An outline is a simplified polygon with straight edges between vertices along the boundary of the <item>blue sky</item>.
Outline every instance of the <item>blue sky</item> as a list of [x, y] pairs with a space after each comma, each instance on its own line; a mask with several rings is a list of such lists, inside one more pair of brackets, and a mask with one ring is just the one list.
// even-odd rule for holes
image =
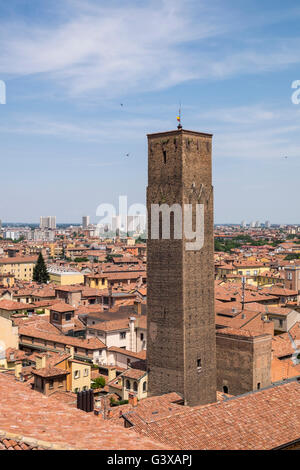
[[47, 0], [12, 0], [0, 3], [0, 79], [5, 81], [7, 88], [7, 104], [0, 106], [1, 191], [0, 218], [4, 221], [39, 222], [39, 215], [57, 215], [57, 222], [80, 222], [82, 215], [87, 214], [96, 222], [96, 208], [101, 203], [117, 203], [119, 195], [127, 195], [129, 204], [144, 203], [147, 180], [147, 150], [146, 133], [175, 129], [179, 100], [182, 104], [183, 124], [184, 128], [214, 133], [213, 157], [215, 196], [215, 223], [224, 223], [257, 220], [278, 223], [299, 223], [300, 125], [300, 106], [292, 103], [292, 82], [300, 79], [300, 4], [295, 0], [158, 0], [140, 1]]

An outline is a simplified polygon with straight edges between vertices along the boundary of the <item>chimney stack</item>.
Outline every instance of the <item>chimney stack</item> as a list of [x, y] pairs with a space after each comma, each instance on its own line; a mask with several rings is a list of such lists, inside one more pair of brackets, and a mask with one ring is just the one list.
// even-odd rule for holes
[[20, 379], [20, 375], [22, 370], [22, 363], [23, 362], [19, 361], [15, 363], [15, 377], [18, 379]]
[[138, 400], [136, 395], [132, 393], [129, 393], [128, 398], [128, 403], [134, 407], [136, 407], [138, 403]]
[[112, 367], [108, 368], [108, 382], [110, 382], [110, 381], [115, 379], [116, 377], [116, 367]]
[[138, 300], [136, 300], [134, 301], [135, 311], [137, 315], [141, 315], [142, 311], [141, 302]]

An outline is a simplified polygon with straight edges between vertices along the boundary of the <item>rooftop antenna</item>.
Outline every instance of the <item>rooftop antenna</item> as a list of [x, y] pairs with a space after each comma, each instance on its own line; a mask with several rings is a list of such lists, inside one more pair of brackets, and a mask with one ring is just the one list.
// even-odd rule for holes
[[246, 278], [244, 277], [242, 277], [242, 310], [244, 310], [245, 306], [245, 288]]
[[180, 129], [182, 129], [181, 118], [181, 101], [180, 103], [179, 110], [177, 118], [178, 124], [177, 128]]

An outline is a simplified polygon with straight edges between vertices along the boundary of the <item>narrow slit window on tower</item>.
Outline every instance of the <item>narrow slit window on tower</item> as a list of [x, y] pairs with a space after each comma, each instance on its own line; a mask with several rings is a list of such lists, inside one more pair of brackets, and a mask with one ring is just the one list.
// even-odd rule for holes
[[202, 368], [202, 366], [201, 359], [197, 359], [197, 368], [198, 372], [200, 372]]
[[163, 156], [164, 164], [168, 163], [167, 162], [167, 154], [166, 150], [163, 150]]
[[161, 241], [162, 237], [162, 213], [160, 210], [159, 215], [159, 238]]
[[260, 390], [261, 386], [261, 384], [259, 383], [257, 383], [257, 390]]

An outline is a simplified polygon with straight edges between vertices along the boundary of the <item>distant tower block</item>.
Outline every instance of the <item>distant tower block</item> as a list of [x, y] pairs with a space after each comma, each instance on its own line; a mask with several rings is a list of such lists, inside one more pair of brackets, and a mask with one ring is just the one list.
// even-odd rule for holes
[[[148, 135], [148, 177], [147, 200], [148, 219], [147, 270], [148, 291], [147, 300], [148, 335], [147, 344], [148, 392], [150, 396], [159, 395], [174, 391], [180, 393], [184, 398], [184, 404], [192, 406], [216, 402], [216, 340], [214, 302], [214, 246], [213, 223], [213, 194], [211, 161], [212, 135], [184, 130], [181, 128], [175, 131]], [[186, 251], [186, 238], [178, 239], [172, 237], [173, 215], [170, 216], [171, 239], [162, 239], [161, 229], [159, 239], [151, 239], [151, 204], [165, 204], [170, 206], [174, 204], [192, 204], [194, 223], [196, 218], [196, 204], [204, 204], [204, 245], [199, 251]]]
[[83, 216], [82, 219], [82, 225], [83, 229], [87, 229], [89, 227], [90, 223], [90, 217], [88, 216]]

